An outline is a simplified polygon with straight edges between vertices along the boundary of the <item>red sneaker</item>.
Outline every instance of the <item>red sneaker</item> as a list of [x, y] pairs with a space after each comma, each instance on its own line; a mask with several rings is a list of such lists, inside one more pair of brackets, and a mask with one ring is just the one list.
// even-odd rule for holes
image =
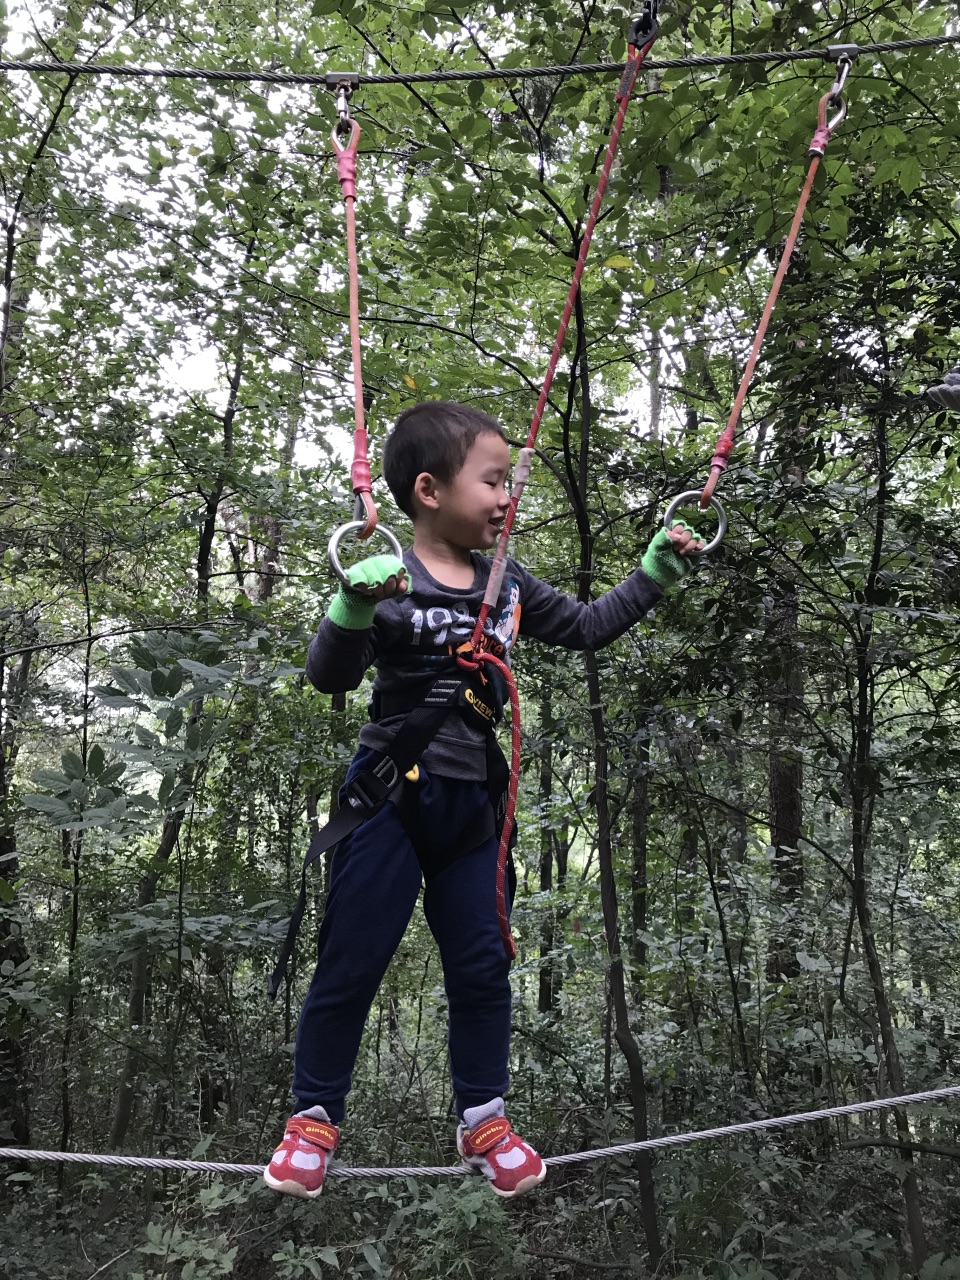
[[457, 1143], [458, 1149], [465, 1162], [487, 1177], [495, 1193], [505, 1199], [522, 1194], [540, 1184], [546, 1176], [546, 1167], [540, 1155], [514, 1132], [505, 1116], [493, 1114], [468, 1130], [463, 1124], [458, 1128]]
[[302, 1198], [313, 1199], [321, 1193], [329, 1159], [338, 1145], [339, 1129], [330, 1122], [305, 1115], [296, 1115], [288, 1119], [283, 1139], [263, 1173], [264, 1180], [272, 1189]]

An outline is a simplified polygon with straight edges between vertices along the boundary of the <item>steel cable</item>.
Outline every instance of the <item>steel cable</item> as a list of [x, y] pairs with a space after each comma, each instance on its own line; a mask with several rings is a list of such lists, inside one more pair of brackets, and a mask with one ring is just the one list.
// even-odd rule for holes
[[[772, 1130], [926, 1102], [936, 1102], [960, 1095], [960, 1085], [776, 1117], [772, 1117], [687, 1133], [666, 1135], [657, 1138], [547, 1157], [545, 1163], [550, 1167], [625, 1156], [634, 1153], [727, 1138], [742, 1134]], [[138, 1168], [150, 1168], [214, 1174], [234, 1173], [247, 1176], [259, 1176], [264, 1167], [260, 1164], [221, 1163], [148, 1157], [6, 1148], [0, 1148], [0, 1159], [30, 1162], [69, 1163]], [[395, 1177], [446, 1177], [467, 1175], [476, 1172], [462, 1165], [374, 1167], [350, 1167], [333, 1162], [329, 1170], [329, 1177], [379, 1179]]]
[[[310, 85], [327, 88], [327, 73], [302, 73], [265, 70], [227, 70], [185, 67], [150, 67], [115, 64], [0, 59], [0, 72], [56, 73], [134, 78], [196, 80], [214, 83], [262, 83], [278, 85]], [[649, 60], [644, 69], [662, 71], [745, 65], [780, 65], [798, 61], [834, 60], [838, 47], [848, 48], [859, 55], [889, 53], [924, 48], [936, 48], [960, 43], [960, 35], [943, 35], [873, 43], [797, 50], [763, 51], [726, 54], [689, 55], [674, 59]], [[521, 68], [506, 67], [383, 74], [359, 74], [359, 85], [412, 85], [497, 80], [522, 80], [573, 75], [622, 75], [625, 64], [621, 62], [600, 62]]]

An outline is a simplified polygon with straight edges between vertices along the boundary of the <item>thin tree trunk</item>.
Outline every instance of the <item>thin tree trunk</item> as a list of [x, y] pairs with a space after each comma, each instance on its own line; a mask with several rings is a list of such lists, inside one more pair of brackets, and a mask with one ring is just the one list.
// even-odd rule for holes
[[638, 724], [637, 754], [634, 764], [633, 790], [629, 810], [630, 817], [632, 874], [631, 879], [631, 926], [629, 944], [631, 960], [632, 996], [638, 1015], [636, 1022], [638, 1030], [642, 1032], [642, 1016], [645, 998], [645, 976], [647, 957], [647, 947], [644, 938], [647, 928], [648, 906], [648, 867], [647, 863], [650, 807], [649, 770], [650, 760], [648, 723], [644, 720]]
[[[601, 702], [603, 696], [596, 654], [587, 650], [584, 660], [594, 742], [595, 788], [601, 903], [609, 961], [608, 977], [612, 1006], [615, 1039], [626, 1061], [630, 1085], [634, 1141], [646, 1141], [649, 1135], [646, 1083], [642, 1059], [638, 1043], [631, 1031], [620, 936], [619, 911], [614, 869], [608, 794], [608, 760], [605, 723]], [[645, 1151], [636, 1157], [641, 1204], [641, 1214], [651, 1267], [659, 1267], [664, 1255], [659, 1228], [652, 1160]]]
[[[239, 394], [245, 362], [244, 334], [241, 328], [223, 420], [222, 461], [210, 492], [204, 494], [205, 518], [200, 530], [196, 563], [198, 611], [202, 617], [208, 616], [214, 545], [219, 509], [226, 481], [226, 469], [233, 456], [235, 419], [239, 406]], [[141, 948], [133, 958], [128, 1003], [128, 1045], [120, 1078], [108, 1143], [112, 1151], [125, 1143], [132, 1116], [141, 1053], [140, 1042], [145, 1036], [146, 1003], [150, 980], [150, 967], [147, 950]], [[176, 849], [186, 810], [184, 805], [167, 816], [150, 868], [141, 881], [137, 904], [140, 909], [155, 902], [158, 883]], [[182, 796], [192, 796], [202, 770], [197, 764], [187, 763], [180, 769], [178, 779]], [[198, 697], [192, 704], [185, 732], [199, 724], [203, 714], [204, 700]], [[249, 262], [255, 244], [251, 239], [245, 261]]]
[[[70, 1089], [73, 1043], [75, 1032], [78, 987], [77, 956], [80, 916], [81, 868], [84, 833], [63, 831], [62, 836], [65, 861], [72, 875], [70, 920], [67, 949], [67, 1003], [60, 1066], [61, 1125], [60, 1151], [68, 1151], [72, 1130], [72, 1114]], [[85, 648], [80, 755], [86, 773], [89, 754], [89, 723], [92, 704], [91, 675], [92, 642], [88, 642]], [[86, 629], [88, 636], [93, 632], [90, 598], [86, 540], [81, 538], [80, 571], [84, 601]], [[65, 1165], [58, 1172], [58, 1186], [62, 1188]]]
[[[14, 989], [24, 978], [30, 957], [16, 911], [16, 886], [20, 873], [15, 821], [10, 805], [10, 795], [16, 763], [20, 748], [19, 726], [27, 701], [33, 650], [21, 654], [9, 667], [0, 659], [0, 792], [0, 881], [5, 887], [5, 909], [0, 916], [0, 965], [14, 966], [10, 977], [2, 979]], [[29, 1093], [24, 1049], [29, 1017], [21, 1006], [14, 1004], [4, 1022], [0, 1040], [0, 1125], [8, 1130], [17, 1145], [29, 1146]], [[37, 637], [36, 622], [30, 615], [22, 615], [15, 632], [12, 622], [0, 630], [0, 641], [4, 646], [12, 635], [20, 642], [33, 643]]]
[[785, 581], [775, 601], [769, 635], [771, 659], [769, 781], [770, 842], [772, 847], [771, 886], [775, 917], [768, 940], [767, 977], [772, 983], [798, 978], [799, 917], [804, 889], [804, 865], [801, 849], [803, 768], [799, 740], [803, 682], [798, 635], [798, 598], [795, 583]]
[[[889, 479], [886, 438], [887, 419], [879, 415], [876, 428], [877, 474], [876, 514], [871, 557], [865, 584], [856, 643], [856, 705], [852, 728], [851, 793], [851, 824], [853, 867], [853, 900], [877, 1015], [887, 1081], [894, 1095], [905, 1093], [903, 1070], [897, 1043], [893, 1015], [885, 981], [869, 898], [867, 861], [870, 847], [875, 793], [872, 750], [875, 730], [876, 690], [870, 655], [874, 629], [874, 608], [878, 602], [878, 577], [883, 559]], [[906, 1109], [894, 1108], [894, 1118], [904, 1171], [901, 1184], [914, 1268], [923, 1267], [929, 1252], [920, 1200], [919, 1185], [911, 1145], [912, 1139]]]
[[[613, 860], [612, 832], [608, 796], [608, 752], [605, 720], [602, 703], [603, 695], [596, 654], [588, 650], [583, 657], [594, 745], [595, 788], [601, 903], [609, 960], [608, 976], [615, 1039], [626, 1061], [630, 1086], [634, 1141], [645, 1141], [648, 1136], [647, 1094], [640, 1047], [631, 1030], [620, 935], [619, 912]], [[576, 470], [572, 469], [573, 452], [568, 442], [571, 412], [565, 425], [565, 453], [571, 490], [578, 496], [575, 507], [581, 532], [578, 599], [589, 600], [593, 565], [593, 540], [587, 504], [589, 477], [589, 447], [592, 424], [592, 412], [582, 296], [578, 294], [575, 306], [577, 341], [576, 365], [581, 394], [581, 435]], [[647, 1152], [640, 1152], [636, 1159], [642, 1221], [651, 1267], [657, 1269], [665, 1256], [660, 1233], [652, 1161]]]
[[[543, 917], [541, 922], [539, 983], [538, 988], [538, 1012], [554, 1019], [558, 1016], [563, 977], [556, 955], [556, 931], [560, 916], [549, 897], [554, 887], [554, 867], [555, 833], [546, 823], [542, 823], [540, 837], [539, 888], [544, 897]], [[540, 732], [544, 743], [540, 759], [539, 780], [539, 797], [542, 814], [546, 809], [553, 792], [553, 744], [552, 735], [555, 729], [550, 694], [545, 687], [540, 701]]]

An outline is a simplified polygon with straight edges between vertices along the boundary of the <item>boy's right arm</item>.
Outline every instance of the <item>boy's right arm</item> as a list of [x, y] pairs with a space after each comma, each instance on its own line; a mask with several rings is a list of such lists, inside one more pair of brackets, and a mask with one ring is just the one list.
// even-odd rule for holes
[[347, 692], [358, 687], [366, 670], [374, 661], [381, 647], [382, 619], [376, 616], [378, 603], [403, 595], [411, 588], [402, 561], [391, 555], [380, 555], [360, 562], [347, 571], [351, 588], [340, 587], [309, 648], [305, 672], [315, 688], [326, 693]]

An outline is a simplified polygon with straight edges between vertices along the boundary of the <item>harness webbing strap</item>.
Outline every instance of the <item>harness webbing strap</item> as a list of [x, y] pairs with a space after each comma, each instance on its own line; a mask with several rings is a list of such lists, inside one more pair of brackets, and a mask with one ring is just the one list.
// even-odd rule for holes
[[302, 868], [299, 897], [290, 919], [277, 964], [267, 981], [267, 990], [271, 999], [275, 998], [286, 976], [307, 904], [307, 872], [316, 859], [331, 849], [379, 811], [403, 781], [405, 775], [418, 760], [459, 698], [463, 683], [460, 677], [441, 677], [433, 684], [424, 701], [407, 716], [390, 747], [371, 771], [357, 776], [347, 785], [345, 801], [331, 820], [312, 837]]

